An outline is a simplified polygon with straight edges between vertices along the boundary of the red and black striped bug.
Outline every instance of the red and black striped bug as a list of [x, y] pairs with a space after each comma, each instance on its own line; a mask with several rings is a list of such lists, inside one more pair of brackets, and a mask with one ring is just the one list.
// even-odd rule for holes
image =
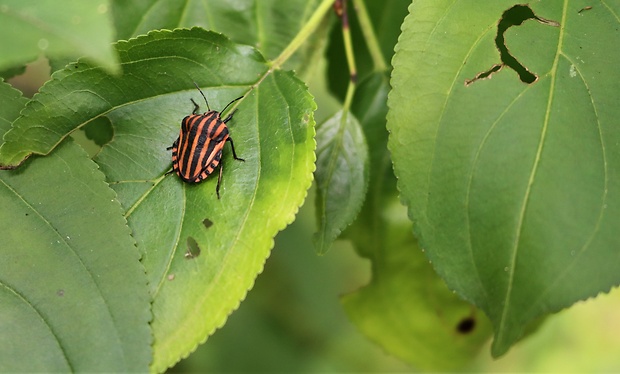
[[219, 173], [216, 191], [219, 200], [220, 196], [219, 191], [224, 167], [221, 163], [222, 151], [226, 142], [230, 142], [234, 160], [244, 161], [244, 159], [237, 157], [232, 139], [229, 134], [226, 123], [231, 120], [236, 110], [222, 120], [221, 115], [231, 104], [243, 98], [242, 96], [233, 100], [220, 112], [210, 109], [207, 99], [196, 83], [194, 83], [204, 99], [209, 111], [198, 115], [199, 106], [194, 100], [190, 99], [194, 105], [193, 114], [186, 116], [182, 121], [179, 138], [167, 150], [172, 149], [172, 159], [173, 169], [166, 174], [174, 172], [184, 181], [188, 183], [198, 183], [206, 179], [219, 165]]

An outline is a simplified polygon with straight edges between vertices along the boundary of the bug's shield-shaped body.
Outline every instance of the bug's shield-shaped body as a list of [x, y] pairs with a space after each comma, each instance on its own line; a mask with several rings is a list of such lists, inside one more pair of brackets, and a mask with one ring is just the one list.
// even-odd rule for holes
[[[219, 192], [223, 171], [221, 163], [222, 151], [226, 142], [230, 142], [233, 158], [239, 161], [245, 161], [236, 155], [233, 141], [225, 124], [233, 118], [235, 110], [222, 121], [220, 112], [210, 110], [201, 115], [197, 113], [199, 108], [197, 103], [191, 98], [194, 108], [193, 114], [186, 116], [182, 121], [179, 137], [168, 150], [172, 149], [172, 157], [173, 169], [165, 174], [174, 172], [184, 181], [190, 183], [198, 183], [205, 179], [219, 166], [219, 172], [216, 193], [219, 200]], [[222, 111], [223, 112], [233, 103], [243, 98], [242, 96], [231, 101]], [[197, 84], [194, 83], [204, 98], [208, 108], [208, 103], [206, 97]]]
[[186, 116], [183, 120], [179, 137], [172, 146], [172, 153], [173, 171], [184, 181], [190, 183], [197, 183], [208, 177], [220, 163], [223, 148], [226, 141], [229, 140], [229, 133], [226, 124], [221, 120], [219, 111], [211, 111], [202, 115], [194, 114]]

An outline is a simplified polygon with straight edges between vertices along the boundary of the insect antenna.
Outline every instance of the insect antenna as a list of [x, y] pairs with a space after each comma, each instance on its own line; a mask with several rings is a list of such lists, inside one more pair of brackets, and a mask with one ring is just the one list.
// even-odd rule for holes
[[195, 81], [194, 83], [196, 87], [199, 91], [203, 97], [207, 106], [209, 112], [210, 111], [211, 111], [207, 100], [206, 97]]
[[233, 100], [227, 104], [224, 108], [225, 109], [222, 109], [220, 113], [222, 113], [233, 103], [243, 98], [245, 96], [240, 96], [242, 97], [239, 97]]

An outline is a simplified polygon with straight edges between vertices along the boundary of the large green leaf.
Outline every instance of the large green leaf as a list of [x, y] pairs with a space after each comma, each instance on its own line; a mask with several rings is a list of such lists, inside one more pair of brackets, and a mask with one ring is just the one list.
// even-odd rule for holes
[[0, 31], [3, 36], [0, 40], [0, 70], [24, 64], [35, 59], [41, 54], [54, 58], [76, 58], [82, 56], [88, 57], [110, 71], [118, 71], [117, 58], [111, 44], [114, 39], [114, 32], [109, 14], [109, 5], [107, 0], [90, 1], [72, 0], [38, 0], [34, 2], [15, 0], [0, 0]]
[[406, 217], [404, 208], [399, 205], [395, 187], [396, 183], [387, 146], [388, 134], [385, 128], [386, 103], [389, 86], [387, 75], [382, 73], [374, 73], [361, 83], [354, 98], [352, 110], [359, 118], [369, 144], [370, 162], [370, 181], [368, 195], [358, 219], [345, 233], [360, 254], [372, 261], [373, 276], [370, 285], [343, 297], [343, 304], [347, 314], [361, 331], [379, 344], [387, 351], [419, 369], [431, 371], [460, 369], [470, 363], [491, 332], [490, 325], [486, 317], [452, 293], [435, 273], [417, 244], [411, 232], [412, 224]]
[[317, 168], [316, 172], [317, 190], [316, 209], [319, 225], [318, 230], [314, 237], [315, 247], [318, 253], [323, 254], [327, 252], [333, 242], [340, 234], [355, 218], [358, 214], [364, 201], [368, 183], [368, 151], [362, 130], [359, 123], [352, 113], [341, 110], [318, 127], [317, 134]]
[[[617, 128], [619, 88], [620, 40], [618, 33], [620, 4], [579, 1], [540, 2], [515, 7], [512, 1], [487, 2], [484, 7], [466, 0], [422, 1], [413, 2], [396, 50], [389, 103], [388, 127], [391, 132], [389, 143], [400, 190], [421, 241], [434, 266], [449, 287], [484, 310], [494, 324], [495, 336], [492, 351], [495, 356], [505, 353], [533, 319], [610, 289], [620, 283], [617, 224], [620, 217], [618, 172], [620, 168], [619, 135]], [[524, 83], [514, 69], [536, 79], [533, 83]]]
[[[116, 77], [81, 62], [55, 74], [17, 120], [0, 152], [5, 157], [16, 163], [29, 152], [47, 153], [63, 138], [86, 123], [102, 118], [115, 129], [112, 141], [104, 147], [95, 159], [118, 195], [143, 257], [153, 299], [154, 370], [161, 371], [188, 354], [220, 325], [239, 303], [253, 283], [272, 247], [275, 234], [291, 222], [311, 183], [314, 166], [314, 103], [305, 86], [289, 72], [272, 70], [256, 50], [235, 44], [222, 35], [196, 28], [156, 32], [117, 45], [124, 76]], [[245, 96], [234, 105], [235, 116], [228, 124], [237, 152], [246, 162], [232, 160], [229, 144], [224, 147], [221, 201], [215, 195], [216, 175], [197, 185], [185, 184], [174, 174], [163, 176], [171, 167], [171, 152], [166, 150], [178, 136], [182, 118], [193, 111], [192, 99], [200, 103], [202, 98], [194, 85], [194, 81], [202, 87], [212, 109], [221, 109], [235, 97]]]
[[[146, 371], [151, 360], [150, 309], [146, 278], [135, 245], [113, 192], [103, 181], [103, 175], [81, 149], [70, 141], [65, 141], [54, 154], [48, 157], [30, 159], [20, 170], [0, 172], [0, 221], [3, 233], [0, 249], [0, 372], [97, 371], [116, 372], [125, 371]], [[25, 101], [7, 85], [0, 82], [0, 95], [3, 99], [0, 123], [14, 119]]]

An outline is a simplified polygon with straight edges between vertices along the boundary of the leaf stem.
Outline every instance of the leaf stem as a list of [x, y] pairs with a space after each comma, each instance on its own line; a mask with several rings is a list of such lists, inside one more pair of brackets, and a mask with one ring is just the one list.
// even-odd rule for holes
[[360, 27], [366, 41], [371, 57], [373, 61], [374, 69], [378, 71], [385, 71], [388, 67], [386, 63], [373, 27], [365, 5], [363, 0], [353, 0], [353, 3], [358, 16], [358, 19], [360, 23]]
[[341, 148], [343, 147], [343, 140], [352, 101], [357, 85], [357, 73], [350, 30], [348, 19], [347, 4], [347, 0], [337, 0], [341, 2], [341, 12], [340, 16], [342, 21], [343, 40], [345, 49], [345, 53], [349, 70], [350, 78], [342, 110], [342, 115], [340, 119], [340, 126], [336, 137], [338, 146], [336, 149], [335, 153], [339, 153]]
[[342, 0], [342, 12], [341, 16], [342, 24], [343, 40], [345, 49], [345, 53], [349, 69], [350, 79], [343, 107], [343, 123], [346, 122], [346, 117], [351, 105], [357, 84], [357, 71], [355, 61], [355, 55], [354, 55], [348, 18], [347, 5], [347, 0]]
[[348, 14], [346, 4], [348, 0], [343, 0], [343, 12], [341, 17], [342, 21], [343, 43], [344, 41], [345, 53], [348, 67], [349, 67], [350, 78], [351, 82], [356, 83], [357, 81], [357, 72], [354, 55], [348, 18]]
[[311, 35], [321, 23], [322, 20], [333, 4], [334, 0], [323, 0], [316, 10], [298, 33], [277, 58], [272, 61], [270, 70], [274, 70], [277, 69], [289, 59], [294, 53]]
[[128, 219], [136, 208], [143, 202], [150, 193], [154, 191], [158, 184], [159, 184], [163, 181], [166, 176], [166, 174], [162, 174], [161, 176], [156, 179], [152, 181], [148, 181], [146, 180], [142, 182], [152, 182], [153, 184], [149, 189], [145, 191], [135, 203], [125, 212], [124, 217], [126, 219]]

